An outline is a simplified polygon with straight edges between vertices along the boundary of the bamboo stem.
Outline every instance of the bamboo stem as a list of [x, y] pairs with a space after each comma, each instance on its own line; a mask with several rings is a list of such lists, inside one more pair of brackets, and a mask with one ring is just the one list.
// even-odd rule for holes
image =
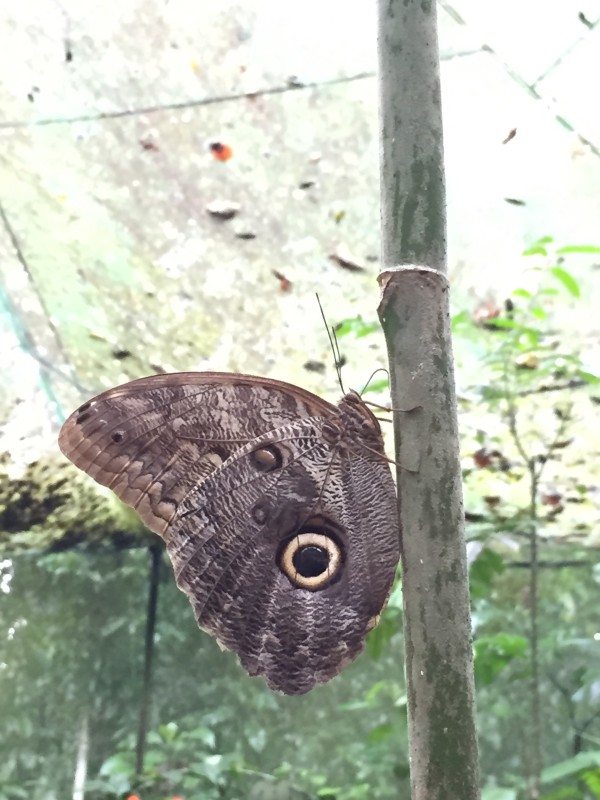
[[389, 353], [393, 408], [413, 410], [395, 414], [397, 475], [402, 546], [403, 592], [412, 800], [476, 800], [480, 797], [477, 747], [474, 714], [471, 632], [460, 469], [446, 273], [445, 206], [441, 114], [435, 4], [429, 0], [379, 0], [379, 35], [382, 147], [381, 163], [382, 217], [382, 296], [379, 311]]

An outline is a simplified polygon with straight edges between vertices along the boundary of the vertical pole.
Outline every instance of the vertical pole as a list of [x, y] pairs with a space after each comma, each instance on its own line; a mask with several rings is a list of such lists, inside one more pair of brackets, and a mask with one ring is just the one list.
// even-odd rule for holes
[[149, 547], [149, 573], [148, 596], [145, 636], [143, 677], [136, 746], [136, 775], [139, 776], [143, 770], [148, 721], [151, 699], [155, 636], [159, 580], [160, 580], [160, 568], [162, 557], [162, 551], [160, 547]]
[[73, 783], [72, 800], [84, 800], [85, 796], [85, 786], [87, 778], [89, 749], [89, 723], [88, 712], [86, 708], [80, 719], [77, 735], [77, 750]]
[[379, 0], [379, 49], [380, 71], [382, 259], [380, 317], [388, 346], [395, 425], [398, 493], [402, 540], [403, 596], [412, 800], [478, 800], [480, 793], [474, 711], [471, 631], [452, 353], [449, 324], [442, 127], [435, 2], [431, 0]]
[[379, 14], [378, 43], [379, 65], [381, 151], [381, 199], [382, 259], [384, 267], [404, 263], [423, 264], [446, 273], [446, 233], [443, 141], [435, 0], [378, 0]]

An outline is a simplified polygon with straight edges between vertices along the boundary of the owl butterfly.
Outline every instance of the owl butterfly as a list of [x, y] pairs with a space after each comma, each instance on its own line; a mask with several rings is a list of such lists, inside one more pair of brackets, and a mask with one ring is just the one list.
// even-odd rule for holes
[[63, 453], [76, 465], [135, 509], [145, 524], [165, 540], [178, 587], [189, 596], [199, 626], [214, 636], [222, 647], [235, 651], [249, 675], [263, 675], [271, 688], [289, 694], [302, 694], [339, 673], [362, 649], [366, 633], [375, 623], [388, 597], [399, 556], [396, 495], [377, 420], [356, 392], [347, 393], [336, 406], [298, 387], [271, 379], [235, 374], [205, 372], [156, 375], [113, 388], [83, 404], [63, 425], [58, 442]]

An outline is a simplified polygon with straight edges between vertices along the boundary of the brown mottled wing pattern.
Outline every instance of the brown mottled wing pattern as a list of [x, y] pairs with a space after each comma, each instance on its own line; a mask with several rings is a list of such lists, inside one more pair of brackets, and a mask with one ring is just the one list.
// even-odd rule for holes
[[[301, 694], [339, 673], [361, 650], [371, 620], [381, 612], [390, 590], [399, 555], [394, 484], [387, 463], [370, 452], [342, 453], [322, 435], [323, 419], [300, 420], [256, 439], [239, 450], [182, 501], [177, 520], [173, 522], [168, 547], [178, 585], [188, 595], [200, 626], [216, 637], [220, 644], [238, 653], [242, 664], [251, 675], [262, 674], [270, 687], [290, 694]], [[276, 565], [282, 544], [310, 519], [325, 518], [337, 533], [345, 558], [340, 578], [318, 592], [296, 588]], [[252, 453], [273, 443], [282, 454], [282, 466], [268, 474], [257, 473]]]
[[76, 465], [100, 483], [112, 489], [123, 501], [132, 506], [150, 529], [168, 539], [168, 527], [182, 498], [234, 452], [248, 441], [283, 424], [300, 418], [335, 412], [335, 407], [300, 388], [264, 378], [226, 373], [179, 373], [153, 376], [134, 381], [107, 391], [81, 406], [64, 424], [59, 437], [59, 445], [63, 453]]
[[[399, 555], [395, 491], [376, 420], [357, 395], [345, 397], [336, 407], [297, 387], [264, 378], [226, 373], [184, 373], [144, 378], [107, 391], [82, 406], [65, 422], [58, 441], [65, 456], [135, 509], [146, 524], [165, 539], [178, 584], [191, 600], [198, 623], [224, 646], [236, 652], [250, 675], [263, 675], [271, 688], [298, 695], [336, 675], [361, 649], [372, 620], [380, 613], [389, 593]], [[322, 559], [327, 552], [328, 566], [313, 570], [315, 557]]]

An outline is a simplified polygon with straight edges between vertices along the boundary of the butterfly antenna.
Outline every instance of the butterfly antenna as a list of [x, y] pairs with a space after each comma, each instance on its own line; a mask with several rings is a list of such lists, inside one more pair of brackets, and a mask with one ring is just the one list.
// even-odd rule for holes
[[378, 372], [382, 371], [386, 373], [388, 378], [388, 383], [390, 379], [390, 375], [388, 369], [383, 367], [380, 367], [373, 371], [365, 385], [359, 394], [362, 396], [368, 387], [374, 377]]
[[334, 360], [334, 364], [338, 380], [342, 393], [346, 395], [346, 391], [343, 385], [341, 374], [341, 357], [334, 328], [333, 325], [330, 329], [318, 294], [316, 292], [316, 298], [326, 330]]
[[336, 353], [336, 363], [340, 372], [340, 379], [341, 377], [341, 367], [343, 363], [343, 358], [340, 351], [339, 344], [336, 332], [335, 326], [331, 325], [331, 331]]

